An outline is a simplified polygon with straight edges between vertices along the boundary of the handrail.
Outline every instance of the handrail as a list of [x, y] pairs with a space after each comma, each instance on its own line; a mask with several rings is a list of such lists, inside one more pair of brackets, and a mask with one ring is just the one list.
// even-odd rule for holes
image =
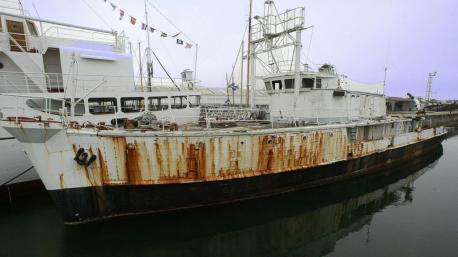
[[80, 29], [93, 31], [110, 34], [115, 35], [117, 35], [116, 31], [111, 31], [88, 27], [76, 25], [55, 21], [44, 19], [37, 18], [21, 15], [13, 14], [0, 11], [0, 15], [10, 16], [16, 18], [30, 20], [39, 22], [43, 22], [51, 24], [63, 26], [67, 27], [78, 28]]

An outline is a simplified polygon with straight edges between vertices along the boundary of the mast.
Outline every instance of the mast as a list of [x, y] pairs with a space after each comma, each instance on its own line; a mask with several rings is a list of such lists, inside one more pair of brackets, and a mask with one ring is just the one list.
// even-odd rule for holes
[[140, 77], [140, 81], [141, 91], [143, 91], [143, 71], [142, 66], [141, 53], [142, 55], [141, 48], [141, 42], [138, 42], [139, 60], [139, 65]]
[[240, 106], [243, 107], [243, 67], [243, 60], [244, 44], [244, 40], [242, 40], [241, 49], [241, 62], [240, 79]]
[[145, 17], [146, 27], [147, 25], [145, 32], [146, 30], [147, 40], [147, 47], [146, 51], [147, 57], [147, 70], [148, 80], [147, 91], [151, 91], [152, 90], [151, 85], [151, 79], [153, 74], [152, 69], [152, 63], [151, 48], [150, 39], [149, 26], [148, 17], [147, 4], [147, 0], [144, 1], [145, 9]]
[[197, 80], [197, 66], [198, 50], [198, 45], [196, 42], [195, 47], [195, 55], [194, 70], [194, 80]]
[[251, 43], [251, 32], [252, 8], [252, 0], [250, 0], [249, 14], [248, 29], [248, 43], [247, 62], [247, 88], [246, 101], [247, 107], [249, 106], [250, 102], [250, 77], [250, 71], [252, 68], [250, 67], [251, 57], [251, 52], [252, 48]]

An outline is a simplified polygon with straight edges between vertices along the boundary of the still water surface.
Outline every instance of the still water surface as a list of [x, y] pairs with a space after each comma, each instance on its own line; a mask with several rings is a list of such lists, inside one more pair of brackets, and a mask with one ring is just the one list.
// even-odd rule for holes
[[223, 206], [164, 214], [146, 215], [114, 219], [75, 226], [64, 226], [46, 193], [26, 199], [16, 199], [13, 207], [0, 209], [0, 256], [44, 256], [48, 257], [67, 256], [225, 256], [390, 256], [416, 257], [458, 256], [458, 136], [444, 140], [443, 148], [423, 160], [418, 160], [390, 173], [324, 189], [313, 190]]

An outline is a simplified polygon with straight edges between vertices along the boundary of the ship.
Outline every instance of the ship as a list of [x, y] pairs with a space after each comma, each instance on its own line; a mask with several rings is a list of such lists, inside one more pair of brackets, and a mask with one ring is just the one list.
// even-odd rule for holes
[[[157, 119], [165, 119], [181, 125], [190, 122], [197, 122], [200, 114], [200, 93], [192, 88], [199, 86], [199, 81], [195, 80], [192, 71], [188, 70], [183, 71], [181, 78], [163, 78], [148, 76], [135, 76], [132, 53], [127, 50], [128, 38], [122, 33], [32, 17], [19, 0], [0, 0], [0, 118], [20, 113], [25, 117], [39, 117], [44, 120], [50, 119], [59, 120], [62, 110], [66, 109], [68, 113], [73, 112], [75, 121], [88, 125], [100, 123], [123, 126], [126, 119], [133, 119], [147, 112]], [[26, 189], [34, 185], [40, 185], [38, 174], [18, 141], [0, 127], [0, 186], [15, 184], [14, 187]], [[17, 101], [22, 103], [20, 110], [7, 108]], [[70, 87], [77, 96], [70, 98]], [[84, 98], [88, 91], [92, 93], [90, 98]], [[74, 108], [69, 110], [73, 100]]]
[[[264, 85], [270, 98], [269, 111], [264, 120], [239, 120], [204, 117], [199, 124], [187, 124], [166, 128], [158, 121], [140, 118], [131, 127], [83, 126], [73, 120], [74, 113], [61, 120], [44, 120], [17, 115], [4, 116], [1, 126], [22, 144], [50, 195], [61, 212], [65, 223], [79, 223], [117, 216], [170, 211], [229, 203], [340, 183], [365, 176], [383, 173], [429, 154], [440, 146], [447, 132], [443, 127], [431, 127], [423, 123], [420, 117], [405, 119], [387, 116], [383, 83], [363, 84], [337, 73], [333, 64], [324, 64], [315, 72], [301, 64], [301, 32], [305, 29], [304, 18], [305, 8], [299, 7], [277, 14], [273, 1], [265, 1], [265, 16], [251, 19], [248, 53], [249, 71], [248, 85], [253, 91], [257, 83]], [[291, 62], [285, 66], [278, 57], [286, 47], [293, 47]], [[255, 72], [259, 60], [264, 61], [269, 74], [261, 76]], [[255, 108], [254, 97], [250, 104]]]

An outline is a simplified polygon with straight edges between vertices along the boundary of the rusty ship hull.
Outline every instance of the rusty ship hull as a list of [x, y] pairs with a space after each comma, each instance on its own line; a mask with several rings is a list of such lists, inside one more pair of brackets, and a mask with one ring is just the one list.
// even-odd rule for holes
[[[421, 128], [414, 120], [394, 120], [377, 122], [265, 129], [247, 129], [186, 131], [108, 130], [64, 128], [59, 123], [6, 121], [2, 124], [9, 132], [21, 141], [35, 166], [45, 186], [62, 212], [66, 223], [75, 223], [116, 216], [183, 209], [245, 200], [330, 184], [387, 170], [428, 154], [439, 147], [446, 133], [443, 128]], [[90, 161], [83, 163], [75, 161], [82, 152]]]
[[[326, 165], [287, 172], [235, 179], [188, 183], [175, 183], [155, 185], [110, 185], [58, 190], [50, 190], [49, 192], [59, 209], [63, 210], [64, 220], [68, 223], [79, 223], [82, 219], [89, 220], [124, 215], [160, 212], [214, 205], [270, 196], [283, 193], [321, 186], [391, 170], [413, 160], [422, 158], [436, 151], [440, 148], [444, 136], [440, 136], [403, 147], [359, 158], [355, 158]], [[75, 218], [75, 212], [80, 214]]]

